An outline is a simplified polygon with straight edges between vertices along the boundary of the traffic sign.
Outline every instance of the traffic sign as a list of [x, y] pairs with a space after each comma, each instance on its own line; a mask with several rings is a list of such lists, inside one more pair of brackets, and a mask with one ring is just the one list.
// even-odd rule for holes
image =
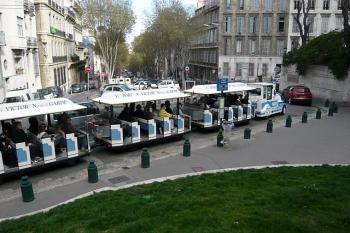
[[86, 66], [85, 68], [85, 72], [88, 73], [92, 72], [91, 71], [91, 67], [90, 66]]
[[224, 91], [228, 90], [228, 77], [219, 77], [217, 80], [217, 91]]

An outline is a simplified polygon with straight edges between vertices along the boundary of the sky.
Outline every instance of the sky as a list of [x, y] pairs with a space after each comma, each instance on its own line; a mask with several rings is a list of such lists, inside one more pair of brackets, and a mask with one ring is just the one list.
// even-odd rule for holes
[[[134, 38], [140, 34], [145, 30], [145, 23], [144, 23], [146, 16], [152, 12], [153, 4], [153, 0], [131, 0], [132, 4], [132, 8], [136, 17], [136, 23], [133, 27], [132, 33], [127, 37], [127, 41], [130, 45], [131, 44]], [[197, 3], [197, 0], [179, 0], [182, 2], [187, 6], [195, 7]]]

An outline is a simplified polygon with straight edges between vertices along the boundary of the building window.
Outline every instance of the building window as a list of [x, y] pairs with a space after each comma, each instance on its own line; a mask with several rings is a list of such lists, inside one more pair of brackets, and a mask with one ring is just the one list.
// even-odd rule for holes
[[39, 67], [39, 60], [38, 53], [37, 49], [35, 49], [32, 54], [33, 58], [34, 70], [34, 74], [37, 78], [40, 74]]
[[270, 16], [264, 16], [263, 32], [266, 33], [271, 33], [271, 28], [272, 24], [271, 26], [272, 17]]
[[230, 50], [230, 42], [231, 42], [230, 38], [224, 38], [224, 55], [228, 55]]
[[323, 10], [329, 10], [330, 1], [328, 0], [323, 0]]
[[15, 66], [15, 70], [17, 76], [18, 75], [24, 74], [24, 61], [23, 50], [21, 49], [14, 49], [12, 50], [13, 54]]
[[321, 21], [321, 33], [327, 33], [329, 29], [329, 16], [322, 16]]
[[2, 13], [0, 11], [0, 31], [2, 31]]
[[315, 0], [308, 0], [308, 5], [310, 10], [315, 10]]
[[237, 33], [243, 33], [244, 29], [244, 17], [242, 16], [238, 16], [237, 19]]
[[224, 16], [224, 32], [229, 33], [227, 32], [231, 32], [231, 16]]
[[54, 72], [54, 78], [55, 86], [58, 86], [57, 74], [57, 70], [55, 67]]
[[298, 8], [302, 5], [299, 4], [301, 4], [300, 0], [294, 0], [294, 10], [300, 9]]
[[342, 0], [338, 0], [337, 8], [338, 10], [342, 10]]
[[262, 74], [263, 76], [267, 76], [268, 70], [268, 64], [264, 63], [262, 67]]
[[236, 53], [237, 55], [241, 55], [242, 53], [242, 40], [241, 39], [237, 39], [236, 42]]
[[240, 10], [244, 10], [244, 0], [239, 0], [239, 8]]
[[313, 33], [314, 31], [314, 20], [315, 16], [313, 15], [309, 15], [307, 19], [307, 20], [310, 24], [309, 31], [309, 33]]
[[17, 17], [17, 23], [18, 35], [19, 37], [23, 37], [23, 18]]
[[224, 62], [223, 65], [223, 76], [229, 76], [229, 63], [228, 62]]
[[227, 8], [231, 8], [231, 0], [226, 0], [226, 5], [225, 3], [226, 7]]
[[264, 56], [269, 56], [270, 54], [270, 46], [271, 40], [269, 39], [264, 39], [262, 40], [261, 55]]
[[67, 82], [66, 77], [66, 67], [64, 67], [64, 74], [63, 72], [64, 76], [64, 83], [66, 83]]
[[279, 3], [279, 8], [281, 12], [285, 12], [287, 9], [287, 0], [280, 0]]
[[251, 10], [254, 11], [258, 11], [259, 7], [259, 0], [251, 0]]
[[343, 17], [341, 16], [336, 16], [336, 28], [334, 29], [338, 30], [342, 30], [343, 28]]
[[249, 32], [252, 33], [256, 33], [257, 29], [256, 31], [257, 27], [257, 17], [255, 16], [251, 16], [249, 19]]
[[265, 0], [265, 2], [264, 7], [265, 11], [271, 11], [272, 9], [272, 0]]
[[293, 21], [292, 32], [294, 33], [298, 33], [299, 32], [299, 28], [296, 20], [293, 16]]
[[250, 76], [254, 76], [254, 63], [249, 63], [249, 68], [248, 75]]
[[278, 30], [278, 32], [284, 32], [285, 22], [285, 17], [279, 17]]
[[251, 39], [250, 42], [250, 53], [251, 55], [255, 55], [256, 51], [256, 40], [255, 39]]
[[282, 39], [278, 39], [277, 42], [277, 56], [282, 56], [284, 55], [285, 41]]
[[292, 50], [293, 49], [297, 49], [299, 46], [299, 38], [298, 37], [296, 38], [292, 38], [291, 43]]
[[242, 63], [236, 63], [236, 76], [242, 76]]

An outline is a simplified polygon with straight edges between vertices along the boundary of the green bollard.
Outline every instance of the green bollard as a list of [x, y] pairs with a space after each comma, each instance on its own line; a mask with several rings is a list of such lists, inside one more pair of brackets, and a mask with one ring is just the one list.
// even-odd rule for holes
[[333, 106], [333, 111], [334, 113], [338, 113], [338, 106], [335, 102]]
[[302, 116], [302, 123], [307, 123], [308, 119], [308, 115], [307, 112], [304, 112]]
[[223, 136], [222, 129], [220, 129], [218, 134], [217, 137], [217, 147], [223, 147]]
[[327, 107], [329, 107], [330, 103], [328, 99], [326, 99], [325, 104], [324, 106]]
[[329, 106], [328, 116], [333, 116], [333, 110], [332, 106]]
[[21, 178], [20, 185], [22, 196], [23, 202], [30, 202], [34, 200], [35, 199], [33, 190], [32, 185], [32, 184], [29, 180], [28, 176], [24, 176], [22, 177]]
[[147, 148], [145, 148], [142, 150], [141, 159], [141, 168], [149, 168], [150, 166], [150, 155]]
[[288, 128], [291, 128], [292, 122], [292, 118], [289, 114], [286, 119], [286, 125], [284, 125]]
[[251, 129], [249, 128], [245, 128], [244, 133], [244, 139], [250, 139], [251, 137]]
[[273, 131], [273, 124], [272, 120], [269, 120], [267, 124], [266, 132], [268, 133], [272, 133]]
[[98, 171], [97, 167], [95, 163], [95, 161], [91, 160], [90, 162], [89, 160], [88, 171], [88, 182], [91, 183], [97, 183], [98, 181]]
[[183, 146], [183, 156], [186, 157], [190, 157], [191, 155], [191, 145], [189, 139], [186, 138], [184, 143]]
[[316, 113], [316, 119], [321, 119], [322, 114], [321, 109], [318, 109]]

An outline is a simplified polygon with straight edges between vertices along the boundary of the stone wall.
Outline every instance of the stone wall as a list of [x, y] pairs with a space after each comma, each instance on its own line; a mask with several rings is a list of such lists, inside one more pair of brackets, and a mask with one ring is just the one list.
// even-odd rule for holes
[[290, 66], [288, 67], [283, 67], [283, 73], [281, 79], [281, 90], [289, 85], [298, 84], [304, 84], [310, 88], [313, 94], [314, 98], [323, 100], [328, 98], [333, 101], [350, 103], [350, 69], [348, 75], [348, 76], [340, 80], [334, 77], [326, 66], [309, 66], [305, 75], [299, 75], [296, 71], [295, 66]]

